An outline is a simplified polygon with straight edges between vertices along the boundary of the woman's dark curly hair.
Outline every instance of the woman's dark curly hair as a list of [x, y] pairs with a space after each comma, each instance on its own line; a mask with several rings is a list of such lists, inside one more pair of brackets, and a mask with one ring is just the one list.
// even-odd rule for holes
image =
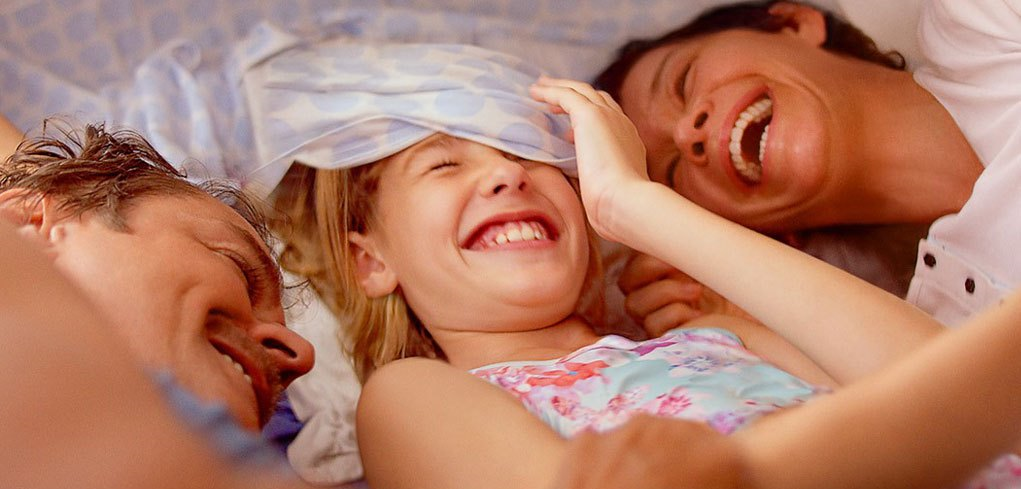
[[[632, 40], [618, 50], [617, 57], [594, 81], [594, 85], [619, 100], [621, 85], [634, 64], [646, 53], [658, 47], [705, 35], [733, 29], [746, 29], [770, 32], [776, 32], [787, 26], [786, 19], [769, 14], [769, 10], [778, 0], [741, 3], [722, 7], [704, 13], [690, 23], [657, 38]], [[832, 13], [820, 10], [824, 14], [827, 33], [823, 48], [833, 52], [858, 58], [898, 70], [904, 70], [906, 65], [904, 57], [895, 51], [881, 51], [874, 41], [860, 30]]]

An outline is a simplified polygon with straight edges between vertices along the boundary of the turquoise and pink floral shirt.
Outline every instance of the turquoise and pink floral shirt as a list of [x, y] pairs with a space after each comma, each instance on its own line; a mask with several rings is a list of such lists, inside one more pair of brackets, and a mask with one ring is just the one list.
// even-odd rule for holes
[[583, 430], [604, 431], [619, 426], [636, 413], [643, 413], [706, 422], [720, 432], [729, 434], [756, 418], [780, 408], [802, 403], [825, 389], [810, 384], [768, 363], [744, 347], [738, 337], [726, 330], [704, 328], [700, 329], [675, 329], [658, 338], [639, 342], [611, 335], [559, 359], [544, 361], [517, 361], [484, 366], [470, 372], [500, 387], [517, 397], [531, 411], [563, 436], [570, 437]]
[[[474, 369], [472, 373], [510, 392], [530, 410], [564, 437], [570, 437], [585, 429], [604, 431], [619, 426], [636, 413], [642, 413], [705, 422], [720, 432], [730, 434], [757, 418], [781, 408], [799, 404], [828, 389], [811, 385], [766, 362], [745, 348], [736, 335], [721, 329], [675, 329], [656, 339], [636, 342], [617, 336], [607, 336], [564, 357], [555, 360], [507, 362]], [[1021, 456], [1006, 454], [971, 478], [962, 489], [997, 489], [1021, 487]]]

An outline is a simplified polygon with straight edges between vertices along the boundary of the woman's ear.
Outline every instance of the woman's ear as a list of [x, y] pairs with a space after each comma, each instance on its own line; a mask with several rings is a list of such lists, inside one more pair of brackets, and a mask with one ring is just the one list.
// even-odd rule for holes
[[0, 192], [0, 219], [15, 226], [18, 230], [18, 234], [29, 239], [40, 240], [51, 244], [63, 235], [60, 224], [64, 221], [65, 214], [59, 208], [58, 202], [54, 197], [41, 195], [37, 192], [18, 188]]
[[784, 2], [779, 2], [769, 7], [769, 12], [772, 16], [783, 18], [785, 27], [780, 32], [794, 35], [816, 46], [821, 46], [826, 40], [827, 35], [825, 17], [821, 11], [806, 5]]
[[396, 274], [387, 264], [382, 256], [374, 239], [370, 236], [355, 232], [348, 232], [348, 239], [355, 266], [355, 274], [366, 295], [371, 298], [383, 297], [393, 292], [399, 284]]

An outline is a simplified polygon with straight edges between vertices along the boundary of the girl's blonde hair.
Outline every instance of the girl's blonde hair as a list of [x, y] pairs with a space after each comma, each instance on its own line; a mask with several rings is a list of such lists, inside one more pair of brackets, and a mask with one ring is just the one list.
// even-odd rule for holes
[[[443, 352], [406, 303], [399, 289], [381, 298], [370, 298], [365, 295], [356, 276], [351, 244], [347, 238], [349, 232], [365, 233], [376, 223], [375, 203], [384, 161], [348, 169], [327, 170], [313, 168], [296, 163], [291, 167], [272, 197], [275, 207], [285, 216], [273, 222], [274, 229], [285, 243], [279, 260], [283, 268], [307, 279], [344, 325], [339, 341], [352, 360], [356, 374], [363, 383], [376, 368], [396, 359], [418, 356], [444, 358]], [[590, 322], [600, 325], [603, 313], [603, 287], [594, 285], [601, 282], [602, 268], [598, 245], [593, 233], [589, 230], [589, 265], [585, 284], [577, 309]]]

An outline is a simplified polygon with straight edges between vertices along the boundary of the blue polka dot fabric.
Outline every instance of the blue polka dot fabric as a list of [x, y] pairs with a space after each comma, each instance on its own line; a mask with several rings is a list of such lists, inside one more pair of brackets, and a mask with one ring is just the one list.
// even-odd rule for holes
[[254, 130], [259, 164], [246, 179], [246, 187], [264, 195], [274, 188], [293, 161], [319, 168], [346, 168], [378, 161], [438, 132], [478, 142], [529, 160], [551, 163], [571, 173], [574, 169], [574, 147], [566, 138], [571, 126], [566, 116], [551, 114], [547, 106], [529, 97], [527, 88], [540, 76], [541, 70], [517, 57], [465, 44], [367, 43], [344, 38], [303, 43], [280, 49], [292, 37], [280, 32], [278, 43], [264, 39], [275, 34], [266, 26], [251, 42], [273, 47], [267, 57], [248, 59], [251, 66], [242, 77]]
[[[194, 178], [219, 177], [241, 180], [260, 165], [256, 149], [262, 142], [255, 133], [241, 79], [252, 59], [266, 56], [276, 37], [257, 38], [262, 25], [272, 24], [304, 44], [344, 36], [366, 42], [463, 43], [511, 54], [554, 76], [590, 79], [613, 57], [614, 50], [628, 38], [654, 36], [687, 21], [703, 9], [737, 0], [261, 0], [245, 2], [226, 0], [185, 0], [166, 2], [147, 0], [9, 0], [0, 2], [0, 113], [24, 131], [38, 127], [43, 118], [55, 115], [83, 122], [100, 121], [141, 131], [173, 163], [189, 171]], [[478, 89], [507, 89], [501, 70], [475, 81]], [[352, 69], [342, 58], [307, 71], [306, 77]], [[410, 62], [401, 68], [414, 77], [435, 75], [436, 67]], [[440, 103], [461, 111], [494, 109], [454, 104], [456, 99]], [[285, 131], [298, 129], [283, 120], [263, 121]], [[344, 101], [321, 101], [330, 111]], [[527, 132], [525, 128], [508, 128], [509, 135]], [[424, 83], [422, 91], [440, 89]], [[271, 103], [287, 104], [293, 101], [286, 98]], [[819, 0], [823, 7], [837, 0]]]

